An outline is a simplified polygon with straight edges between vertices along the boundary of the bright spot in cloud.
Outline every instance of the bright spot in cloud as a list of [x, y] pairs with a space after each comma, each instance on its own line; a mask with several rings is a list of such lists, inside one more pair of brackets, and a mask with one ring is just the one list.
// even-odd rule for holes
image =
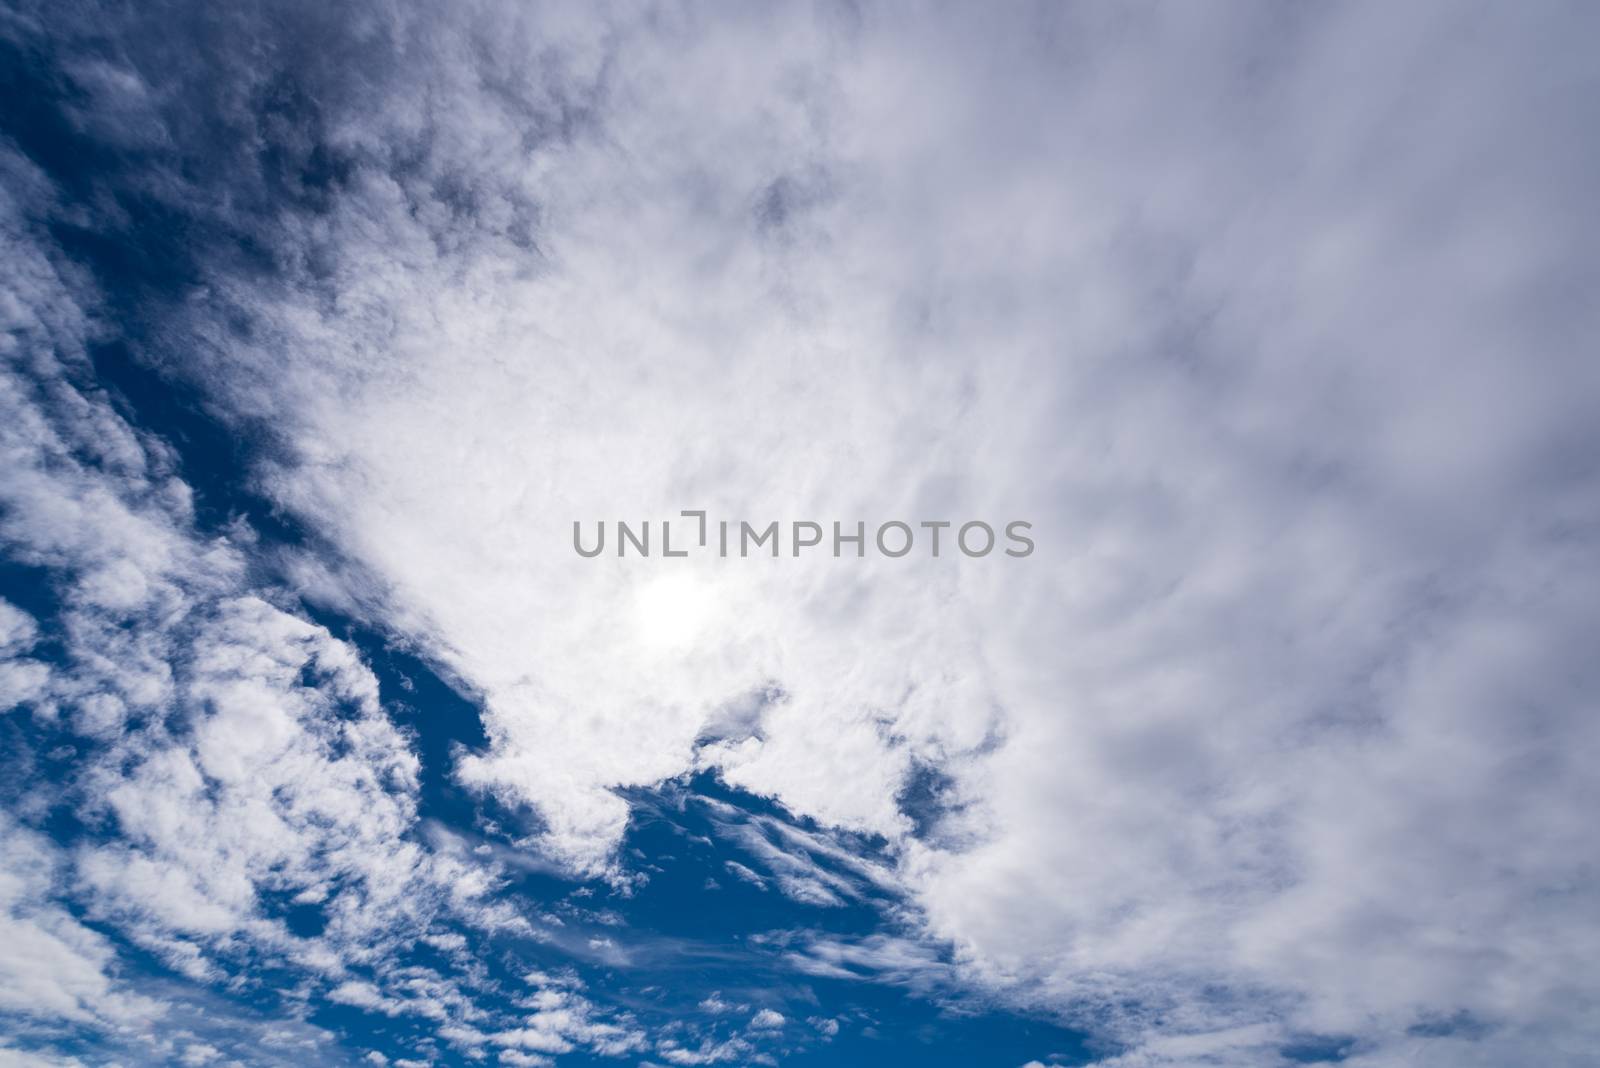
[[703, 631], [713, 608], [712, 590], [706, 582], [686, 574], [673, 574], [650, 580], [639, 588], [635, 595], [634, 620], [638, 635], [644, 644], [657, 650], [672, 651], [687, 648]]

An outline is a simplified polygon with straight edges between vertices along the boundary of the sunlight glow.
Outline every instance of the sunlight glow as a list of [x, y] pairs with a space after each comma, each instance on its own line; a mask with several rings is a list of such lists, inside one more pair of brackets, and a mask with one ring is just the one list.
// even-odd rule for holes
[[710, 585], [685, 573], [652, 579], [638, 589], [635, 600], [635, 623], [640, 640], [648, 646], [665, 651], [680, 650], [691, 644], [703, 630], [713, 607]]

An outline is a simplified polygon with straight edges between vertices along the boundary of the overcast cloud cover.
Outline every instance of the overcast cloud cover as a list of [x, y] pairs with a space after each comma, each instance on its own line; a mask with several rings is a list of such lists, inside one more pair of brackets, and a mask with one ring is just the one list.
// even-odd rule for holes
[[[1589, 1065], [1600, 1047], [1600, 718], [1600, 359], [1598, 9], [1586, 4], [785, 5], [6, 3], [0, 13], [0, 321], [1, 702], [0, 1063], [869, 1063], [1446, 1066]], [[684, 508], [731, 520], [1031, 520], [1032, 556], [864, 558], [578, 558], [571, 523], [674, 518]]]

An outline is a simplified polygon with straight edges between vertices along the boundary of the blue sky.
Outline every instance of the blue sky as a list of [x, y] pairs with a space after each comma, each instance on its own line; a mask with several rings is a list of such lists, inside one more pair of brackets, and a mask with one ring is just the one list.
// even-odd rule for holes
[[[1598, 1047], [1596, 838], [1600, 601], [1596, 329], [1596, 16], [1586, 5], [962, 5], [388, 4], [0, 4], [0, 1064], [840, 1064], [1188, 1066], [1589, 1064]], [[795, 554], [579, 557], [572, 524], [677, 521], [685, 508], [737, 523], [1030, 522], [1029, 556]]]

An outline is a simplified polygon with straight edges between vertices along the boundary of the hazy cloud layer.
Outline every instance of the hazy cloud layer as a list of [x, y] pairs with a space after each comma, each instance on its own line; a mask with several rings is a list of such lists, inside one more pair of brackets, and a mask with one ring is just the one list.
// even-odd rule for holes
[[[916, 905], [923, 935], [954, 944], [960, 978], [1091, 1028], [1124, 1065], [1278, 1063], [1293, 1049], [1339, 1048], [1350, 1065], [1577, 1064], [1595, 1044], [1595, 777], [1597, 441], [1595, 335], [1595, 19], [1584, 7], [1428, 5], [935, 9], [518, 8], [486, 4], [440, 12], [208, 14], [173, 45], [138, 26], [60, 32], [84, 126], [137, 162], [141, 203], [181, 208], [200, 233], [192, 283], [149, 307], [141, 350], [253, 436], [256, 488], [337, 549], [282, 549], [272, 559], [307, 600], [360, 615], [413, 642], [483, 698], [490, 749], [455, 766], [457, 780], [537, 810], [544, 848], [571, 872], [627, 876], [615, 853], [630, 807], [615, 790], [706, 768], [826, 825], [884, 836]], [[734, 520], [1031, 519], [1038, 550], [1029, 558], [579, 560], [570, 523], [670, 518], [686, 507]], [[768, 864], [741, 871], [811, 905], [848, 901], [859, 880], [813, 873], [806, 847], [748, 823], [736, 831]], [[947, 965], [919, 943], [820, 941], [793, 949], [796, 964], [894, 980]], [[592, 1025], [554, 990], [547, 1021], [488, 1035], [531, 1059]], [[276, 687], [338, 644], [286, 620], [262, 677]], [[150, 560], [227, 552], [179, 539], [132, 508], [115, 516]], [[151, 596], [148, 575], [108, 561], [83, 582], [102, 603]], [[333, 761], [320, 770], [350, 803], [395, 790]], [[217, 592], [216, 626], [270, 606]], [[359, 705], [359, 671], [334, 665], [327, 687]], [[706, 1043], [666, 1059], [712, 1064], [741, 1051]], [[361, 818], [405, 822], [404, 786]], [[26, 329], [82, 330], [65, 307]], [[22, 665], [0, 679], [19, 693], [44, 685]], [[182, 793], [174, 771], [126, 786]], [[321, 743], [292, 732], [284, 760]]]

